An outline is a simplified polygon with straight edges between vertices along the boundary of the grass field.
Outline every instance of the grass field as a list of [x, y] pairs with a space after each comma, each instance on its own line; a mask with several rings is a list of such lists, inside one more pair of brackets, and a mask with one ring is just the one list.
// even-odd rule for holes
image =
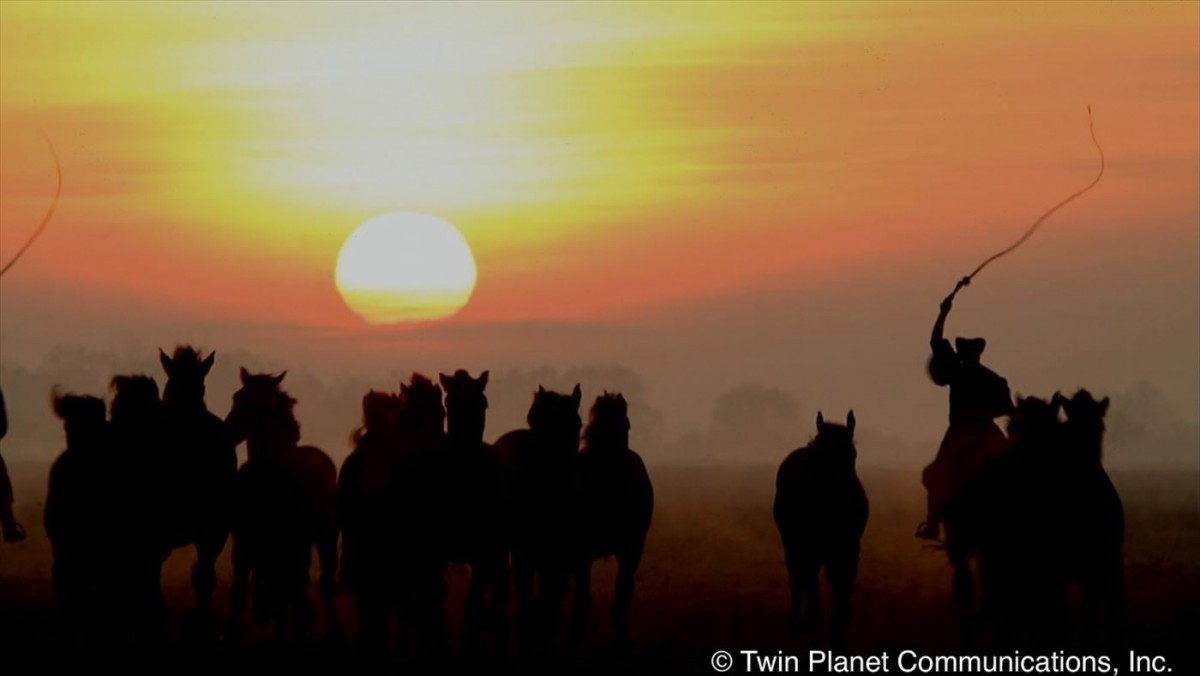
[[[618, 661], [606, 647], [609, 628], [605, 610], [610, 602], [615, 562], [598, 564], [594, 580], [598, 600], [587, 646], [568, 659], [568, 673], [712, 673], [709, 658], [715, 650], [807, 653], [808, 642], [788, 634], [786, 577], [779, 540], [771, 518], [774, 467], [651, 467], [658, 502], [635, 597], [632, 653]], [[942, 552], [924, 549], [912, 534], [922, 516], [923, 500], [916, 470], [861, 470], [871, 502], [871, 515], [864, 541], [850, 640], [853, 653], [897, 652], [905, 647], [932, 654], [957, 652], [958, 641], [949, 598], [949, 567]], [[1175, 673], [1196, 673], [1195, 637], [1200, 636], [1200, 479], [1192, 473], [1117, 474], [1127, 514], [1126, 581], [1129, 597], [1129, 647], [1143, 654], [1166, 656]], [[56, 617], [50, 579], [51, 552], [41, 527], [42, 466], [13, 467], [19, 498], [18, 513], [31, 534], [28, 542], [0, 550], [0, 673], [41, 673], [67, 659], [56, 638]], [[205, 672], [278, 671], [343, 671], [351, 662], [346, 645], [328, 640], [325, 627], [318, 624], [311, 645], [273, 645], [252, 632], [249, 646], [238, 650], [220, 645], [173, 649], [154, 670], [161, 673], [199, 667]], [[187, 579], [192, 553], [181, 549], [171, 557], [164, 579], [174, 633], [191, 596]], [[230, 569], [227, 549], [219, 568], [217, 621], [225, 619]], [[456, 639], [465, 577], [452, 572], [451, 635]], [[344, 591], [339, 600], [339, 616], [350, 636], [355, 631], [351, 599]], [[502, 670], [500, 663], [475, 664], [474, 674]], [[740, 660], [730, 673], [745, 673]]]

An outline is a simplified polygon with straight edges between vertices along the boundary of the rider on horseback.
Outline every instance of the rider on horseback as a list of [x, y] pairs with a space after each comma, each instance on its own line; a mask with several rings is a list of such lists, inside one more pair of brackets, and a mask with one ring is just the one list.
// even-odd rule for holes
[[[4, 461], [0, 456], [0, 534], [5, 542], [21, 542], [25, 537], [25, 532], [22, 526], [16, 521], [12, 507], [14, 501], [12, 485]], [[7, 416], [2, 391], [0, 391], [0, 438], [4, 437], [7, 431]]]
[[962, 478], [973, 475], [975, 470], [1002, 452], [1006, 438], [993, 419], [1010, 414], [1013, 408], [1007, 381], [980, 363], [980, 358], [987, 342], [982, 338], [956, 338], [954, 348], [944, 336], [944, 326], [953, 301], [952, 294], [942, 301], [931, 339], [932, 356], [929, 363], [929, 376], [938, 386], [950, 386], [950, 423], [934, 461], [923, 470], [922, 482], [927, 490], [927, 518], [918, 528], [917, 536], [924, 539], [938, 539], [946, 504], [963, 491]]

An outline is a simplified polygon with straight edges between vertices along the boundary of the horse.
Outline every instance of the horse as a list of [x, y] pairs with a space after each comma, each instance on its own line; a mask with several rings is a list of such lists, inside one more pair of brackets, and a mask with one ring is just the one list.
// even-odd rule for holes
[[[1079, 585], [1082, 593], [1083, 639], [1092, 649], [1106, 647], [1098, 640], [1117, 641], [1125, 607], [1122, 549], [1125, 526], [1121, 501], [1101, 463], [1104, 417], [1109, 402], [1096, 400], [1083, 389], [1069, 399], [1057, 393], [1048, 401], [1034, 397], [1018, 398], [1017, 412], [1009, 423], [1010, 448], [1007, 456], [988, 477], [980, 496], [987, 505], [980, 544], [980, 560], [986, 604], [992, 616], [997, 647], [1064, 648], [1071, 639], [1070, 585]], [[1068, 416], [1064, 423], [1060, 418], [1060, 409]]]
[[446, 415], [441, 388], [424, 375], [413, 372], [408, 383], [400, 383], [400, 394], [403, 404], [397, 437], [399, 459], [391, 476], [391, 495], [389, 507], [393, 542], [399, 553], [393, 573], [396, 577], [396, 605], [406, 630], [411, 626], [419, 659], [428, 660], [439, 655], [444, 648], [444, 621], [442, 610], [446, 594], [447, 536], [444, 528], [446, 496], [442, 494], [439, 468], [446, 441], [444, 428]]
[[392, 479], [399, 460], [398, 430], [404, 402], [400, 396], [384, 392], [370, 391], [363, 398], [363, 423], [352, 436], [355, 447], [342, 465], [338, 478], [337, 518], [342, 535], [342, 557], [341, 572], [343, 581], [355, 594], [355, 610], [359, 620], [362, 643], [368, 650], [379, 653], [386, 644], [386, 629], [396, 596], [394, 581], [398, 556], [391, 517]]
[[109, 482], [112, 477], [112, 454], [104, 402], [97, 397], [58, 393], [56, 389], [52, 396], [52, 410], [63, 421], [67, 446], [51, 466], [44, 515], [44, 524], [53, 555], [52, 577], [58, 608], [68, 635], [78, 648], [109, 620], [112, 587], [116, 584], [109, 548], [109, 538], [122, 527], [110, 505], [115, 492]]
[[1068, 580], [1081, 586], [1082, 598], [1083, 641], [1088, 648], [1111, 646], [1121, 641], [1126, 604], [1123, 582], [1123, 546], [1125, 530], [1124, 511], [1120, 496], [1102, 464], [1102, 450], [1105, 428], [1104, 419], [1109, 406], [1108, 397], [1098, 401], [1085, 389], [1080, 389], [1070, 399], [1060, 398], [1060, 404], [1067, 417], [1063, 430], [1068, 462], [1072, 470], [1064, 483], [1068, 522], [1062, 534]]
[[831, 590], [833, 606], [830, 617], [830, 645], [836, 650], [845, 648], [851, 613], [851, 601], [859, 563], [860, 541], [868, 520], [869, 508], [867, 496], [855, 470], [857, 454], [853, 438], [856, 420], [851, 410], [844, 425], [827, 423], [819, 411], [816, 421], [818, 434], [807, 445], [790, 453], [781, 464], [777, 473], [773, 517], [782, 539], [791, 595], [790, 625], [793, 632], [808, 631], [814, 642], [819, 642], [824, 619], [819, 594], [819, 572], [823, 566]]
[[445, 393], [447, 428], [444, 451], [437, 458], [437, 472], [443, 504], [443, 533], [446, 539], [446, 556], [449, 563], [470, 565], [471, 575], [464, 615], [466, 642], [470, 649], [477, 649], [481, 643], [483, 626], [489, 626], [498, 645], [507, 645], [506, 611], [510, 596], [506, 496], [503, 470], [492, 446], [483, 441], [488, 401], [485, 391], [490, 374], [485, 369], [477, 379], [461, 368], [451, 376], [439, 373], [439, 380]]
[[618, 566], [614, 603], [610, 612], [618, 646], [627, 646], [629, 641], [629, 619], [636, 575], [651, 522], [654, 504], [653, 486], [641, 457], [629, 447], [630, 422], [624, 395], [605, 393], [596, 399], [590, 411], [588, 424], [583, 434], [584, 444], [578, 458], [580, 521], [579, 561], [575, 573], [575, 595], [571, 612], [570, 631], [573, 643], [581, 643], [593, 603], [590, 586], [591, 567], [595, 560], [615, 556]]
[[320, 564], [319, 588], [331, 636], [338, 636], [334, 599], [337, 564], [337, 471], [330, 457], [316, 447], [299, 445], [300, 427], [294, 415], [295, 400], [279, 387], [286, 374], [251, 374], [243, 367], [240, 372], [242, 387], [234, 394], [232, 406], [224, 421], [236, 443], [246, 442], [248, 459], [239, 470], [233, 536], [234, 581], [231, 596], [230, 636], [236, 640], [240, 635], [240, 621], [253, 577], [256, 618], [273, 620], [278, 637], [286, 636], [290, 615], [293, 636], [301, 640], [310, 631], [313, 615], [307, 592], [313, 545], [317, 547]]
[[538, 387], [527, 415], [528, 428], [507, 432], [495, 442], [494, 447], [505, 468], [506, 482], [510, 489], [512, 569], [517, 602], [519, 653], [524, 661], [535, 661], [542, 655], [553, 658], [567, 589], [574, 566], [579, 523], [576, 466], [582, 423], [579, 413], [582, 391], [578, 384], [568, 396]]
[[1007, 427], [1008, 447], [1004, 455], [982, 474], [976, 490], [975, 522], [984, 608], [991, 621], [994, 647], [998, 649], [1022, 648], [1047, 649], [1061, 645], [1068, 611], [1064, 542], [1067, 496], [1060, 491], [1069, 466], [1063, 442], [1063, 430], [1059, 415], [1060, 401], [1018, 396], [1016, 407]]
[[221, 419], [208, 411], [205, 402], [205, 380], [215, 361], [215, 351], [204, 358], [191, 346], [178, 346], [171, 357], [159, 349], [160, 362], [168, 378], [163, 390], [164, 435], [160, 503], [154, 508], [160, 510], [162, 530], [155, 539], [159, 548], [159, 565], [154, 577], [161, 578], [161, 565], [175, 548], [194, 545], [197, 553], [191, 580], [195, 603], [186, 623], [203, 635], [210, 621], [210, 600], [216, 584], [216, 561], [223, 550], [230, 531], [237, 466], [236, 445], [230, 437]]
[[127, 598], [135, 635], [156, 642], [165, 639], [166, 608], [160, 584], [164, 550], [161, 545], [162, 534], [169, 528], [168, 511], [160, 507], [169, 500], [170, 487], [164, 480], [170, 472], [163, 446], [165, 439], [165, 419], [157, 383], [152, 377], [141, 375], [117, 375], [110, 380], [113, 396], [110, 408], [111, 439], [115, 450], [114, 465], [118, 494], [113, 499], [115, 508], [119, 511], [123, 537], [120, 543], [114, 543], [112, 550], [120, 560], [126, 587], [121, 591]]

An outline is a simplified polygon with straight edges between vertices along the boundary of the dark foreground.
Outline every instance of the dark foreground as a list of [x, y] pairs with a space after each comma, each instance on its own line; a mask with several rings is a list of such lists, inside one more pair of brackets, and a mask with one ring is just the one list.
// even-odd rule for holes
[[[658, 501], [635, 596], [632, 653], [619, 659], [609, 647], [607, 613], [615, 570], [613, 562], [597, 565], [593, 578], [597, 603], [587, 645], [566, 659], [563, 673], [711, 674], [713, 652], [727, 649], [737, 658], [729, 673], [746, 673], [740, 650], [800, 654], [802, 671], [807, 671], [808, 640], [787, 633], [787, 587], [781, 547], [771, 519], [774, 467], [726, 468], [651, 467]], [[865, 536], [850, 639], [852, 653], [890, 653], [890, 673], [900, 673], [895, 658], [905, 648], [932, 655], [957, 653], [958, 642], [949, 599], [949, 567], [942, 552], [924, 549], [912, 534], [923, 513], [917, 470], [861, 470], [871, 501], [871, 515]], [[1129, 596], [1129, 645], [1114, 664], [1128, 674], [1127, 652], [1164, 657], [1174, 673], [1200, 673], [1195, 637], [1200, 636], [1200, 478], [1193, 472], [1115, 474], [1127, 514], [1126, 583]], [[80, 658], [59, 643], [50, 574], [50, 550], [40, 524], [45, 467], [12, 466], [19, 498], [18, 516], [29, 530], [30, 540], [18, 546], [0, 545], [0, 674], [59, 673]], [[261, 630], [249, 631], [245, 647], [179, 641], [181, 614], [190, 602], [189, 571], [193, 553], [179, 549], [168, 563], [163, 583], [171, 610], [172, 645], [164, 655], [116, 658], [125, 671], [229, 673], [344, 673], [358, 670], [350, 641], [333, 641], [320, 623], [306, 646], [269, 642]], [[461, 656], [455, 644], [444, 663], [422, 670], [480, 674], [513, 671], [498, 654], [476, 661]], [[447, 610], [452, 641], [458, 637], [465, 572], [452, 572], [452, 594]], [[229, 576], [228, 547], [219, 568], [215, 630], [226, 617]], [[355, 633], [352, 599], [343, 592], [338, 613], [349, 638]], [[397, 656], [390, 671], [413, 671]]]

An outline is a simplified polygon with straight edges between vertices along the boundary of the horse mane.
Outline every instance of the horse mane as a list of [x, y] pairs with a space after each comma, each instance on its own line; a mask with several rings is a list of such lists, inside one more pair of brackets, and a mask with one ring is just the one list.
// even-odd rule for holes
[[[399, 413], [404, 401], [399, 395], [375, 390], [371, 390], [363, 396], [362, 405], [363, 410], [362, 423], [351, 435], [351, 441], [357, 447], [368, 435], [380, 433], [379, 426], [387, 426], [390, 422], [394, 424], [395, 420], [389, 421], [385, 418], [390, 414], [395, 414]], [[390, 433], [395, 430], [386, 430]]]
[[70, 393], [64, 393], [59, 385], [55, 385], [51, 391], [51, 402], [52, 410], [58, 418], [69, 424], [80, 421], [85, 417], [93, 417], [101, 421], [105, 419], [105, 406], [103, 400], [95, 396]]
[[172, 356], [172, 362], [178, 362], [183, 359], [186, 363], [194, 363], [198, 364], [204, 359], [201, 355], [201, 351], [194, 347], [188, 344], [184, 344], [175, 346]]
[[117, 375], [111, 379], [109, 387], [114, 394], [111, 405], [110, 416], [113, 421], [130, 415], [137, 417], [155, 414], [159, 409], [161, 402], [159, 390], [156, 382], [152, 377], [142, 374], [135, 375]]
[[610, 446], [615, 441], [619, 444], [623, 442], [628, 447], [628, 434], [630, 427], [627, 404], [622, 394], [605, 392], [597, 398], [589, 411], [589, 420], [582, 434], [587, 448]]

